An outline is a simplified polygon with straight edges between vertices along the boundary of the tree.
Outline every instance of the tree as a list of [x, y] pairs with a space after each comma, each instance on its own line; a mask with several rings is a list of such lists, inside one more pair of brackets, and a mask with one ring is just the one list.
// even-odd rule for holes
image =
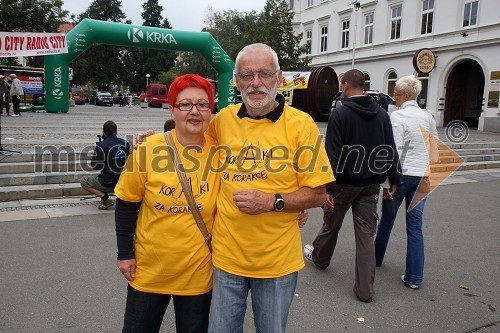
[[[128, 50], [128, 54], [126, 62], [127, 66], [127, 71], [132, 74], [129, 83], [130, 90], [139, 92], [145, 89], [145, 80], [146, 74], [150, 74], [150, 82], [166, 83], [160, 80], [163, 76], [160, 74], [168, 71], [175, 66], [176, 53], [172, 51], [164, 50], [148, 49], [134, 48]], [[143, 26], [159, 27], [171, 30], [171, 26], [167, 18], [163, 19], [161, 13], [163, 9], [158, 3], [158, 0], [149, 0], [143, 4], [143, 9], [142, 16], [144, 20]]]
[[[306, 57], [302, 59], [302, 55], [306, 53], [306, 46], [299, 46], [303, 35], [294, 35], [292, 23], [294, 13], [289, 10], [286, 0], [267, 0], [263, 13], [252, 12], [245, 14], [234, 10], [218, 12], [209, 7], [208, 13], [205, 22], [207, 26], [204, 30], [210, 33], [230, 57], [234, 60], [241, 49], [246, 45], [259, 42], [271, 46], [278, 54], [281, 70], [297, 70], [308, 66], [310, 59]], [[176, 67], [180, 72], [193, 72], [208, 77], [215, 77], [216, 73], [198, 53], [189, 53], [184, 56], [184, 61]]]
[[[123, 51], [123, 47], [104, 45], [94, 45], [86, 51], [77, 59], [72, 64], [75, 72], [78, 76], [78, 83], [90, 83], [95, 86], [100, 90], [110, 90], [112, 86], [120, 82], [119, 77], [125, 69], [122, 61]], [[121, 9], [121, 0], [94, 0], [87, 10], [78, 16], [78, 23], [85, 18], [90, 18], [98, 20], [123, 23], [125, 16]]]
[[294, 13], [289, 10], [286, 0], [267, 0], [262, 17], [262, 25], [261, 30], [268, 33], [262, 36], [262, 42], [272, 47], [277, 52], [281, 69], [290, 71], [304, 68], [308, 66], [310, 58], [300, 58], [302, 54], [306, 54], [307, 49], [307, 45], [299, 46], [302, 39], [302, 34], [294, 35], [292, 23]]

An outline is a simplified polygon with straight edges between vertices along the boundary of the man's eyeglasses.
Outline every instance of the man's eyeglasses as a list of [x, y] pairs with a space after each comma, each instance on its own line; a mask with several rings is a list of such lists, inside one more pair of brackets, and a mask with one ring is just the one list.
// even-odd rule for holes
[[403, 93], [398, 93], [394, 92], [393, 95], [395, 97], [406, 95]]
[[239, 78], [238, 79], [244, 82], [250, 82], [254, 80], [255, 76], [256, 75], [257, 75], [260, 81], [268, 81], [274, 78], [274, 76], [277, 72], [279, 70], [272, 72], [267, 71], [263, 71], [255, 73], [251, 72], [244, 72], [238, 73], [235, 75]]
[[175, 104], [173, 106], [181, 111], [191, 111], [194, 105], [197, 109], [199, 111], [206, 111], [210, 110], [210, 106], [209, 103], [203, 102], [197, 103], [185, 102], [181, 102], [183, 103]]

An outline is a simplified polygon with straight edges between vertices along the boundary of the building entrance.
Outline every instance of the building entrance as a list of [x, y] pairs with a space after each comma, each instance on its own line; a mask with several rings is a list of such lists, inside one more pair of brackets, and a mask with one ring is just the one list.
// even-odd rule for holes
[[444, 121], [443, 126], [454, 120], [459, 120], [464, 121], [470, 128], [477, 128], [479, 119], [484, 106], [483, 95], [484, 97], [485, 76], [481, 67], [475, 60], [466, 60], [458, 63], [454, 66], [449, 75], [446, 85], [445, 107], [444, 114]]

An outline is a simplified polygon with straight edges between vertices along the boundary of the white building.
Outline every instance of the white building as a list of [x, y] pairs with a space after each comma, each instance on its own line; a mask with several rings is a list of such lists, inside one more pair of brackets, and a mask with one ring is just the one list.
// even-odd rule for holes
[[[460, 120], [480, 130], [500, 132], [500, 112], [499, 105], [500, 83], [500, 0], [288, 0], [289, 8], [294, 11], [294, 30], [303, 34], [303, 42], [310, 45], [311, 66], [332, 66], [340, 79], [343, 73], [353, 67], [364, 72], [367, 80], [367, 88], [377, 90], [392, 95], [396, 78], [415, 73], [422, 80], [424, 89], [418, 101], [421, 106], [434, 112], [438, 126], [445, 126], [453, 120]], [[414, 65], [414, 58], [419, 60], [427, 69]], [[421, 49], [431, 49], [425, 52], [417, 54]], [[435, 67], [432, 59], [435, 54]]]

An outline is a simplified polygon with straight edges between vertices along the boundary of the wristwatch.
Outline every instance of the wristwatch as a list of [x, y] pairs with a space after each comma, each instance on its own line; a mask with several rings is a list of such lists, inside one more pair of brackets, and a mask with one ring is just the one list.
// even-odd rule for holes
[[285, 206], [285, 202], [283, 198], [280, 194], [275, 194], [274, 209], [274, 211], [281, 211], [283, 210]]

